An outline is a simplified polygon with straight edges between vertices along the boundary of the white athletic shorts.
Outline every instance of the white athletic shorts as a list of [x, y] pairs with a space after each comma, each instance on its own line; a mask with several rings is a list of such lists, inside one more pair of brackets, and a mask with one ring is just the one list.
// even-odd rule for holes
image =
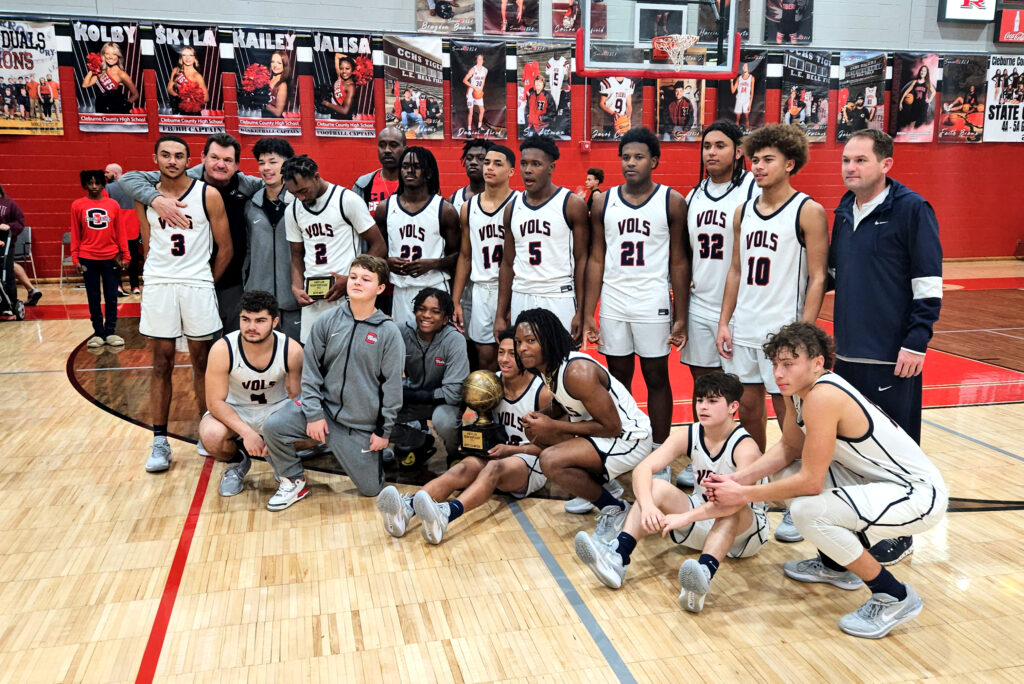
[[638, 463], [651, 453], [653, 444], [651, 435], [637, 441], [632, 439], [589, 437], [584, 438], [592, 444], [598, 453], [605, 468], [607, 481], [615, 479], [621, 475], [632, 471]]
[[649, 322], [630, 322], [601, 318], [600, 323], [600, 331], [602, 343], [598, 348], [601, 353], [607, 356], [627, 356], [633, 354], [645, 358], [657, 358], [667, 356], [671, 349], [668, 340], [671, 330], [671, 321]]
[[155, 283], [146, 286], [142, 297], [139, 330], [143, 336], [160, 339], [176, 339], [182, 335], [194, 339], [207, 339], [219, 332], [222, 328], [216, 293], [212, 283], [206, 286], [172, 283]]
[[466, 99], [468, 108], [471, 109], [474, 107], [484, 108], [484, 102], [483, 98], [475, 98], [473, 92], [473, 88], [467, 89], [467, 94]]
[[[750, 525], [742, 532], [736, 536], [734, 543], [726, 555], [731, 558], [743, 558], [755, 555], [768, 540], [770, 530], [768, 520], [764, 514], [753, 512], [753, 518]], [[711, 532], [715, 519], [710, 519], [693, 522], [688, 528], [669, 531], [674, 542], [696, 550], [703, 550], [707, 536]], [[706, 503], [702, 495], [688, 495], [692, 509], [696, 508]]]
[[496, 314], [498, 291], [498, 282], [490, 282], [474, 283], [472, 289], [472, 306], [469, 312], [463, 306], [464, 318], [468, 319], [467, 332], [467, 337], [473, 342], [480, 344], [492, 344], [496, 343], [493, 331]]
[[572, 319], [576, 314], [576, 299], [572, 296], [567, 297], [563, 296], [557, 297], [521, 293], [513, 290], [511, 294], [510, 310], [511, 314], [511, 324], [514, 325], [518, 316], [522, 311], [537, 308], [547, 309], [556, 315], [562, 323], [566, 330], [571, 332]]
[[765, 355], [761, 348], [750, 347], [734, 344], [732, 351], [732, 359], [721, 358], [722, 369], [726, 372], [736, 374], [743, 384], [763, 384], [769, 394], [779, 395], [780, 391], [774, 378], [772, 363]]
[[[243, 422], [259, 434], [263, 436], [263, 428], [266, 420], [278, 410], [294, 400], [289, 398], [286, 398], [274, 404], [246, 405], [238, 406], [229, 404]], [[208, 410], [204, 415], [212, 415]]]
[[750, 95], [744, 95], [742, 96], [737, 96], [734, 111], [735, 114], [747, 114], [750, 110]]
[[306, 343], [314, 323], [324, 314], [338, 306], [344, 301], [344, 297], [340, 297], [333, 301], [329, 302], [325, 299], [314, 300], [313, 303], [301, 308], [300, 340], [302, 344]]
[[718, 351], [716, 343], [718, 323], [694, 316], [692, 312], [688, 316], [687, 332], [688, 336], [686, 345], [680, 350], [680, 362], [689, 366], [707, 368], [718, 368], [722, 366], [723, 360]]
[[540, 469], [539, 460], [539, 456], [527, 454], [515, 454], [514, 457], [522, 459], [526, 463], [530, 470], [530, 472], [526, 486], [522, 490], [508, 493], [515, 498], [524, 498], [539, 490], [545, 486], [547, 479]]

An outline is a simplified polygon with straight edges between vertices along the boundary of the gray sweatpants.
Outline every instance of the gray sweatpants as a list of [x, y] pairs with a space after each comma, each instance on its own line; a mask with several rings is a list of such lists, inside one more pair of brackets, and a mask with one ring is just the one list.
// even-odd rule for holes
[[[368, 452], [371, 432], [353, 429], [340, 425], [327, 416], [328, 433], [326, 442], [339, 464], [355, 484], [360, 494], [367, 496], [376, 496], [383, 487], [384, 481], [382, 451]], [[268, 460], [277, 476], [293, 480], [303, 476], [303, 468], [300, 460], [295, 454], [294, 444], [296, 440], [307, 439], [306, 430], [307, 420], [300, 407], [293, 402], [274, 413], [264, 424], [263, 437], [268, 449]]]
[[412, 404], [404, 406], [400, 410], [396, 419], [396, 424], [408, 423], [429, 418], [434, 429], [444, 444], [447, 455], [454, 455], [458, 447], [458, 429], [462, 424], [462, 416], [463, 412], [460, 407], [444, 404], [435, 406], [430, 404]]

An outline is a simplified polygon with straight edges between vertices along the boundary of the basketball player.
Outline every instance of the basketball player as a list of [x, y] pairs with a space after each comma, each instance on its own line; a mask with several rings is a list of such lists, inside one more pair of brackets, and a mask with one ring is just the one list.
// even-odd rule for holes
[[227, 497], [239, 494], [243, 488], [244, 478], [251, 466], [250, 456], [266, 458], [267, 450], [261, 435], [266, 418], [299, 395], [302, 376], [302, 346], [283, 333], [275, 330], [279, 323], [279, 309], [276, 299], [268, 291], [251, 290], [244, 293], [240, 302], [240, 328], [214, 343], [210, 351], [205, 381], [209, 412], [204, 415], [199, 426], [199, 437], [210, 456], [226, 464], [219, 487], [219, 495]]
[[[483, 192], [485, 187], [483, 172], [484, 162], [487, 152], [495, 143], [481, 138], [476, 138], [466, 141], [463, 145], [461, 160], [469, 183], [451, 194], [448, 200], [460, 216], [462, 208], [472, 197]], [[472, 309], [472, 286], [462, 289], [461, 299], [455, 299], [456, 303], [463, 309], [467, 320], [470, 318]], [[470, 355], [471, 368], [478, 368], [479, 364], [475, 352], [475, 348], [470, 348]]]
[[[172, 376], [176, 339], [183, 335], [188, 339], [196, 401], [200, 417], [206, 412], [205, 374], [210, 346], [222, 329], [214, 282], [223, 275], [232, 259], [233, 248], [223, 201], [215, 188], [188, 176], [189, 149], [184, 140], [174, 135], [163, 135], [156, 141], [154, 159], [161, 175], [155, 190], [162, 196], [171, 199], [185, 220], [185, 227], [162, 219], [152, 207], [136, 202], [140, 226], [146, 288], [142, 295], [139, 332], [150, 339], [152, 366], [150, 381], [150, 408], [154, 437], [151, 454], [145, 466], [147, 472], [163, 472], [170, 467], [171, 450], [167, 437], [167, 425], [172, 393]], [[215, 244], [216, 254], [211, 267]]]
[[[287, 240], [290, 244], [292, 291], [301, 308], [301, 342], [305, 344], [313, 323], [328, 310], [339, 305], [345, 292], [348, 269], [359, 248], [359, 238], [365, 240], [372, 255], [383, 256], [385, 252], [384, 242], [369, 213], [354, 193], [324, 180], [315, 161], [304, 154], [286, 160], [281, 170], [285, 188], [295, 198], [285, 211]], [[318, 298], [310, 296], [309, 289], [324, 281], [330, 285], [325, 295], [313, 289]]]
[[618, 76], [602, 79], [600, 86], [600, 94], [599, 107], [610, 117], [610, 124], [605, 124], [605, 132], [608, 138], [616, 139], [630, 129], [633, 109], [632, 97], [635, 89], [634, 81], [625, 77]]
[[[789, 500], [794, 522], [801, 534], [819, 550], [818, 558], [784, 563], [784, 574], [799, 582], [831, 584], [845, 590], [855, 590], [866, 584], [873, 596], [859, 609], [839, 619], [840, 630], [854, 636], [877, 639], [922, 612], [922, 600], [910, 586], [900, 582], [869, 553], [866, 547], [885, 536], [918, 534], [935, 526], [943, 518], [949, 498], [941, 474], [911, 437], [845, 379], [831, 370], [835, 341], [811, 323], [797, 322], [785, 326], [765, 342], [764, 353], [771, 358], [776, 381], [787, 403], [781, 441], [754, 463], [730, 475], [712, 474], [703, 479], [708, 498], [717, 505], [728, 507], [756, 501]], [[774, 476], [769, 484], [753, 484], [765, 476]]]
[[[501, 14], [502, 32], [512, 31], [514, 27], [522, 26], [522, 17], [524, 5], [524, 0], [501, 0]], [[508, 20], [508, 12], [509, 8], [513, 10], [515, 14], [514, 22]]]
[[[462, 515], [482, 505], [497, 491], [510, 494], [517, 499], [524, 498], [544, 487], [546, 479], [539, 466], [540, 447], [530, 444], [522, 428], [522, 420], [529, 412], [542, 410], [552, 404], [552, 395], [539, 376], [525, 371], [519, 364], [515, 354], [514, 332], [511, 328], [501, 332], [498, 348], [498, 364], [504, 397], [492, 412], [494, 421], [504, 427], [508, 438], [506, 442], [490, 449], [486, 457], [466, 456], [445, 473], [429, 482], [414, 495], [402, 496], [394, 486], [385, 487], [377, 497], [377, 508], [381, 512], [385, 530], [394, 537], [403, 537], [414, 514], [422, 520], [422, 535], [431, 544], [439, 545], [449, 524]], [[463, 490], [459, 497], [450, 501], [444, 501], [457, 490]]]
[[[474, 65], [467, 72], [462, 83], [467, 87], [466, 98], [468, 112], [466, 134], [470, 135], [474, 132], [484, 132], [484, 89], [488, 71], [484, 64], [484, 54], [477, 53]], [[477, 130], [472, 125], [474, 110], [479, 110]]]
[[532, 135], [520, 144], [521, 159], [520, 164], [525, 192], [513, 198], [504, 211], [504, 244], [499, 279], [499, 292], [494, 334], [496, 338], [520, 312], [533, 308], [543, 308], [553, 312], [576, 340], [582, 337], [582, 312], [577, 310], [577, 297], [582, 297], [589, 240], [589, 216], [582, 200], [567, 189], [556, 186], [551, 179], [560, 152], [550, 137]]
[[793, 44], [797, 44], [799, 37], [799, 31], [800, 23], [798, 19], [798, 7], [799, 3], [795, 0], [782, 0], [779, 4], [781, 9], [780, 18], [778, 22], [779, 27], [776, 36], [776, 44], [782, 44], [787, 40]]
[[[557, 56], [549, 59], [546, 63], [545, 70], [549, 87], [550, 98], [554, 106], [553, 110], [557, 111], [559, 107], [561, 95], [568, 82], [569, 74], [569, 66], [568, 61], [565, 56]], [[574, 0], [573, 5], [578, 9], [578, 3]]]
[[422, 289], [428, 286], [450, 291], [450, 273], [458, 256], [460, 223], [459, 215], [448, 201], [440, 196], [440, 177], [435, 156], [423, 147], [414, 146], [406, 148], [400, 160], [400, 174], [397, 194], [376, 208], [374, 218], [387, 243], [387, 256], [393, 287], [392, 317], [399, 326], [413, 319], [413, 298]]
[[[516, 158], [512, 150], [503, 145], [492, 145], [486, 154], [483, 173], [485, 186], [483, 193], [474, 195], [461, 209], [461, 242], [453, 287], [455, 306], [453, 320], [457, 328], [464, 331], [475, 347], [479, 369], [493, 370], [497, 368], [494, 324], [498, 298], [499, 274], [505, 240], [504, 209], [517, 193], [510, 189], [509, 182], [515, 171]], [[460, 303], [466, 291], [467, 281], [472, 285], [470, 289], [473, 305], [469, 310]]]
[[515, 339], [518, 358], [524, 367], [540, 375], [551, 390], [555, 400], [569, 415], [569, 420], [557, 420], [539, 411], [530, 412], [523, 419], [524, 431], [530, 441], [543, 447], [540, 456], [541, 469], [549, 479], [574, 495], [590, 501], [599, 511], [595, 538], [605, 540], [615, 539], [625, 520], [630, 504], [614, 495], [603, 485], [634, 468], [651, 450], [651, 426], [648, 417], [638, 407], [630, 392], [603, 366], [588, 355], [573, 351], [575, 344], [554, 313], [544, 309], [530, 309], [517, 316]]
[[744, 130], [749, 129], [750, 125], [749, 117], [754, 93], [755, 79], [750, 73], [748, 64], [744, 63], [741, 68], [741, 74], [731, 81], [730, 90], [735, 96], [734, 112], [737, 126], [739, 126], [742, 118]]
[[678, 576], [682, 589], [678, 598], [679, 605], [690, 612], [701, 613], [710, 583], [724, 558], [745, 558], [755, 555], [767, 541], [769, 528], [763, 502], [723, 507], [707, 501], [700, 480], [690, 496], [668, 483], [654, 478], [654, 474], [667, 467], [681, 454], [689, 456], [702, 480], [712, 473], [730, 474], [753, 463], [762, 455], [748, 433], [733, 420], [743, 388], [736, 376], [717, 371], [700, 377], [694, 387], [695, 402], [698, 407], [698, 421], [672, 434], [665, 443], [636, 466], [632, 476], [636, 502], [627, 515], [623, 529], [614, 539], [598, 540], [582, 531], [575, 536], [576, 554], [606, 586], [617, 589], [621, 587], [630, 557], [638, 542], [650, 533], [669, 537], [676, 543], [700, 552], [700, 558], [684, 560]]

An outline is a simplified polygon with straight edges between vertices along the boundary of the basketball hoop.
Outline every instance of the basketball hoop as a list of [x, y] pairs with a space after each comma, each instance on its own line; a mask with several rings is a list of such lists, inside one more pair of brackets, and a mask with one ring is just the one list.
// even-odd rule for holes
[[685, 34], [674, 34], [672, 35], [655, 36], [652, 40], [653, 52], [651, 56], [655, 59], [669, 59], [677, 70], [681, 70], [685, 65], [685, 52], [695, 45], [699, 39], [697, 35]]

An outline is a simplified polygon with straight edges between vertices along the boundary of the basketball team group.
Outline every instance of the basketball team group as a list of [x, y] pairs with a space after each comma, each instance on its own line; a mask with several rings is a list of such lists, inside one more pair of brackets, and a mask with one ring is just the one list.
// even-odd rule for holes
[[[633, 128], [618, 141], [622, 183], [584, 199], [552, 182], [560, 149], [546, 136], [527, 137], [516, 150], [481, 139], [468, 140], [461, 156], [469, 183], [444, 199], [437, 160], [428, 149], [406, 145], [401, 129], [386, 127], [377, 137], [379, 166], [346, 188], [323, 179], [315, 159], [295, 153], [284, 138], [263, 138], [253, 147], [260, 178], [239, 173], [240, 144], [227, 133], [210, 136], [197, 165], [187, 142], [173, 134], [160, 137], [153, 150], [157, 171], [125, 173], [105, 194], [102, 171], [81, 175], [88, 196], [72, 209], [82, 237], [76, 237], [98, 346], [115, 333], [117, 261], [131, 257], [118, 226], [116, 193], [132, 198], [139, 218], [144, 281], [139, 328], [153, 349], [150, 407], [155, 436], [145, 470], [158, 474], [172, 465], [167, 431], [176, 343], [187, 341], [201, 421], [199, 453], [225, 462], [219, 488], [223, 497], [241, 493], [254, 456], [266, 459], [279, 485], [266, 507], [279, 512], [310, 495], [302, 458], [330, 452], [362, 496], [374, 496], [386, 532], [397, 539], [418, 524], [427, 543], [440, 544], [458, 518], [499, 492], [524, 498], [551, 483], [572, 494], [567, 513], [597, 512], [595, 529], [575, 535], [575, 554], [605, 586], [620, 589], [638, 542], [656, 535], [696, 552], [679, 567], [679, 607], [699, 614], [722, 562], [755, 555], [769, 540], [768, 501], [786, 506], [775, 540], [813, 543], [817, 556], [783, 563], [791, 580], [870, 592], [867, 602], [838, 621], [843, 633], [877, 639], [921, 612], [922, 598], [886, 568], [913, 552], [913, 536], [937, 525], [947, 507], [943, 477], [919, 446], [924, 355], [942, 304], [942, 255], [935, 213], [921, 196], [889, 176], [894, 163], [892, 138], [877, 130], [854, 131], [842, 151], [841, 176], [847, 191], [835, 209], [830, 240], [826, 209], [790, 184], [809, 158], [807, 139], [797, 126], [771, 124], [746, 135], [732, 121], [717, 121], [702, 131], [699, 181], [686, 195], [653, 179], [662, 160], [659, 138], [646, 128]], [[485, 450], [462, 450], [463, 382], [474, 369], [497, 370], [503, 394], [491, 417], [507, 438]], [[417, 467], [443, 448], [449, 468], [416, 491], [385, 484], [385, 464]], [[673, 396], [669, 378], [676, 348], [693, 377], [692, 423], [672, 432]], [[834, 338], [815, 324], [827, 290], [834, 290]], [[766, 445], [767, 393], [782, 432], [778, 443]], [[646, 413], [630, 393], [637, 365], [646, 386]], [[606, 364], [578, 350], [583, 342], [596, 345]], [[617, 480], [630, 473], [632, 502]], [[105, 317], [100, 306], [100, 281], [107, 292]], [[672, 463], [690, 463], [672, 479]]]

